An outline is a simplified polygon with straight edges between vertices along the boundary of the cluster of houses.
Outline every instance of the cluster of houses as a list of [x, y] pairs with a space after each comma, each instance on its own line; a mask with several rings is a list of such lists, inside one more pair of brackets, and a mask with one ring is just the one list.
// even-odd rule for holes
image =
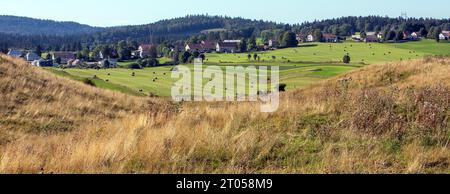
[[[321, 39], [317, 38], [313, 34], [309, 34], [305, 36], [301, 34], [297, 34], [297, 40], [300, 42], [318, 42], [316, 41], [325, 42], [339, 42], [339, 37], [333, 34], [329, 33], [322, 33], [322, 35]], [[351, 40], [355, 41], [356, 42], [382, 42], [384, 38], [382, 37], [384, 37], [383, 33], [375, 32], [366, 32], [364, 36], [360, 34], [356, 34], [351, 36]], [[409, 32], [405, 31], [404, 33], [403, 31], [403, 40], [406, 41], [415, 41], [419, 40], [423, 38], [419, 32]], [[450, 31], [443, 31], [440, 35], [440, 40], [449, 40], [449, 37]]]
[[450, 40], [449, 35], [450, 37], [450, 31], [441, 31], [443, 32], [439, 34], [439, 39], [442, 40]]
[[314, 42], [318, 41], [323, 42], [339, 42], [339, 37], [333, 34], [329, 33], [323, 33], [321, 38], [319, 40], [319, 37], [315, 37], [313, 34], [309, 34], [305, 36], [303, 34], [299, 33], [295, 35], [298, 42]]
[[218, 52], [223, 53], [233, 53], [240, 52], [239, 44], [241, 43], [241, 40], [225, 40], [220, 42], [202, 41], [201, 43], [197, 44], [187, 44], [185, 47], [185, 51], [191, 52], [195, 52], [196, 51], [202, 53]]
[[76, 59], [76, 54], [73, 52], [54, 52], [50, 53], [50, 58], [45, 59], [38, 55], [36, 52], [32, 51], [26, 51], [18, 49], [10, 49], [8, 53], [6, 53], [10, 56], [17, 58], [22, 58], [24, 59], [34, 66], [41, 67], [51, 67], [57, 64], [64, 64], [68, 66], [68, 67], [75, 66], [82, 64], [82, 60]]

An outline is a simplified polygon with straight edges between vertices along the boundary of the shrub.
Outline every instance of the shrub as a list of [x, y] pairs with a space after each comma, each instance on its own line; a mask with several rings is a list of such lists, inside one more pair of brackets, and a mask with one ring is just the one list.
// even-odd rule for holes
[[279, 92], [285, 92], [286, 90], [287, 84], [282, 83], [280, 84], [279, 84], [278, 88]]
[[344, 56], [343, 59], [343, 63], [348, 64], [350, 63], [351, 59], [349, 55], [348, 54]]

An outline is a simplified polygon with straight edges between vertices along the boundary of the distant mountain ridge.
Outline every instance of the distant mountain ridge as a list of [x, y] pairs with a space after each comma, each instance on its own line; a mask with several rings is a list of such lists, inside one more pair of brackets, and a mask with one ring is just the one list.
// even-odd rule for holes
[[4, 15], [0, 15], [0, 32], [8, 34], [31, 35], [74, 35], [99, 32], [105, 29], [100, 27], [95, 27], [74, 22], [63, 22], [51, 20], [36, 19], [27, 17], [16, 16]]

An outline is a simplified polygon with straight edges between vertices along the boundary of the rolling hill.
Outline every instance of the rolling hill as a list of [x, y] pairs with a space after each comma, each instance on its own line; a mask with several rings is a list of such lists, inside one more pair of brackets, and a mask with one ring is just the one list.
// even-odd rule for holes
[[370, 65], [321, 82], [306, 88], [281, 94], [281, 107], [277, 112], [269, 114], [261, 113], [254, 103], [191, 103], [173, 104], [162, 99], [137, 97], [106, 91], [56, 76], [39, 68], [30, 67], [24, 62], [1, 55], [0, 63], [0, 173], [7, 173], [316, 173], [448, 173], [450, 165], [450, 111], [450, 59], [445, 57], [428, 57], [411, 61], [393, 62]]
[[99, 32], [103, 30], [103, 28], [80, 24], [75, 22], [61, 22], [50, 20], [46, 20], [23, 17], [3, 15], [0, 15], [0, 33], [22, 35], [56, 35], [60, 36], [65, 35], [75, 35], [92, 33]]

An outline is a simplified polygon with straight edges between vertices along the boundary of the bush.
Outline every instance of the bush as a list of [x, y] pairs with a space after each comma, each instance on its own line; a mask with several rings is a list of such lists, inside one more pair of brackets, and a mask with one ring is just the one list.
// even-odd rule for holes
[[351, 62], [351, 59], [349, 55], [348, 54], [344, 56], [343, 59], [343, 63], [348, 64]]
[[287, 84], [281, 83], [281, 85], [280, 83], [278, 87], [279, 91], [280, 92], [285, 92], [286, 90]]

